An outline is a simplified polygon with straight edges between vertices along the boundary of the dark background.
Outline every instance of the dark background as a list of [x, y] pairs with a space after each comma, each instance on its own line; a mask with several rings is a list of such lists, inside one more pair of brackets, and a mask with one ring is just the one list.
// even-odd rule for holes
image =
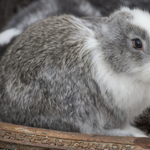
[[18, 9], [22, 9], [22, 8], [27, 6], [32, 2], [36, 0], [0, 0], [0, 32], [2, 29], [6, 24], [12, 17], [13, 16], [20, 10]]

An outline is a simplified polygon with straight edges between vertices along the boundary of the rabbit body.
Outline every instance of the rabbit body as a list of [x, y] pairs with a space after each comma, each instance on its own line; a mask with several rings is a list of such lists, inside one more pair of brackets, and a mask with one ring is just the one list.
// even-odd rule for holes
[[[0, 65], [0, 117], [1, 121], [30, 126], [46, 128], [64, 131], [79, 132], [91, 134], [130, 136], [146, 136], [142, 131], [130, 125], [138, 115], [142, 113], [146, 108], [150, 106], [150, 76], [149, 45], [149, 33], [144, 25], [137, 24], [135, 14], [139, 13], [144, 16], [150, 21], [150, 17], [148, 13], [137, 9], [133, 10], [126, 8], [122, 8], [108, 17], [100, 18], [96, 17], [88, 18], [78, 18], [71, 15], [65, 15], [48, 18], [32, 25], [19, 36], [7, 50], [1, 60]], [[132, 44], [135, 38], [142, 39], [144, 46], [144, 50], [135, 49]]]

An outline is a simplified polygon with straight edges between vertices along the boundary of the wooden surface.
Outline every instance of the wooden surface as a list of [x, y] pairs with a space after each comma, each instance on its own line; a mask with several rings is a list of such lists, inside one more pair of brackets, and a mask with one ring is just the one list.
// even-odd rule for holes
[[150, 138], [144, 138], [124, 137], [102, 136], [98, 135], [92, 135], [77, 133], [66, 132], [50, 130], [37, 128], [23, 126], [10, 124], [6, 123], [0, 123], [0, 148], [8, 149], [21, 150], [35, 150], [62, 149], [80, 149], [111, 150], [137, 150], [150, 149]]

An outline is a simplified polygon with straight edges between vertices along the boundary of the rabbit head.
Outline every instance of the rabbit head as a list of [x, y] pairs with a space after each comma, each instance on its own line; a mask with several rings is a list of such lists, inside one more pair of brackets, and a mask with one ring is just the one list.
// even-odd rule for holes
[[106, 19], [106, 23], [102, 25], [100, 37], [99, 35], [98, 37], [102, 44], [101, 45], [105, 59], [114, 71], [114, 72], [132, 77], [135, 81], [136, 80], [144, 82], [150, 82], [150, 26], [149, 28], [150, 22], [150, 15], [148, 12], [137, 9], [132, 10], [128, 8], [124, 7], [118, 11], [114, 12], [111, 16]]

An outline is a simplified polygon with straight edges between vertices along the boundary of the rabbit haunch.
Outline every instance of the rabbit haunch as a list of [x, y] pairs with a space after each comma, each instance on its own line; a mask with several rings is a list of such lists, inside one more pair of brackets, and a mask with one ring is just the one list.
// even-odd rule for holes
[[[104, 18], [93, 17], [91, 18], [79, 18], [69, 15], [57, 16], [43, 20], [31, 26], [16, 39], [1, 59], [0, 66], [0, 118], [2, 121], [31, 126], [47, 128], [66, 131], [73, 131], [92, 134], [131, 136], [147, 136], [141, 131], [129, 124], [134, 123], [134, 118], [141, 114], [146, 108], [150, 106], [150, 80], [149, 73], [150, 73], [149, 36], [147, 29], [141, 25], [134, 22], [134, 16], [133, 12], [137, 11], [143, 15], [147, 15], [148, 13], [137, 9], [133, 10], [126, 8], [122, 8], [108, 17]], [[144, 51], [133, 47], [133, 40], [137, 38], [141, 40], [144, 46]]]

